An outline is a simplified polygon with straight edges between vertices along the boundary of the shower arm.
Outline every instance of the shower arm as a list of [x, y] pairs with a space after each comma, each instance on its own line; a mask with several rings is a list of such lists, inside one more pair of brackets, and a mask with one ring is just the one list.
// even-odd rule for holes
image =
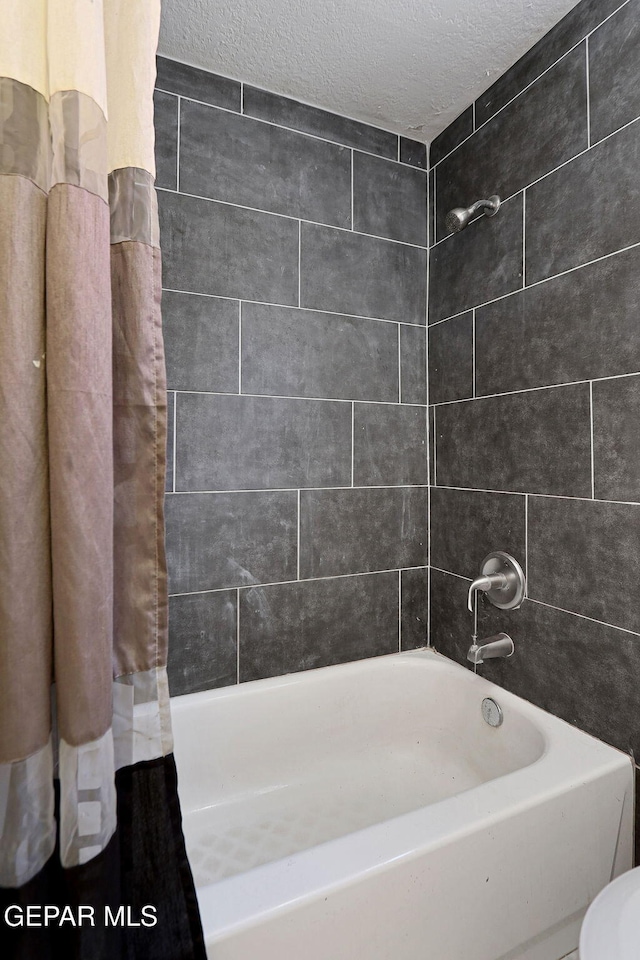
[[481, 199], [472, 204], [469, 209], [469, 216], [472, 217], [482, 211], [486, 211], [486, 215], [491, 216], [495, 215], [499, 204], [496, 205], [495, 198], [491, 198], [487, 199]]

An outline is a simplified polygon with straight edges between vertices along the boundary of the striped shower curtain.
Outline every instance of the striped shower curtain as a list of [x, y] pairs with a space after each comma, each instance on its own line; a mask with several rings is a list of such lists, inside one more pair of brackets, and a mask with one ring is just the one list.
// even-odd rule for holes
[[[152, 96], [160, 0], [0, 0], [0, 665], [0, 957], [183, 960], [204, 956], [197, 906], [182, 835], [173, 760], [167, 681], [167, 600], [163, 507], [166, 425], [165, 375], [160, 313], [160, 258], [154, 177]], [[26, 905], [49, 909], [49, 924], [26, 924]]]

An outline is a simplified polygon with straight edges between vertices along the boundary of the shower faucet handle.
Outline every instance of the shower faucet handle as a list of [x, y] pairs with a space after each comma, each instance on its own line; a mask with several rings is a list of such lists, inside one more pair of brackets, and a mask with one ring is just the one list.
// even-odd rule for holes
[[520, 607], [524, 599], [526, 590], [526, 583], [524, 573], [518, 562], [510, 555], [502, 551], [495, 551], [486, 556], [481, 565], [480, 576], [471, 583], [468, 595], [468, 608], [471, 613], [474, 609], [473, 604], [474, 595], [481, 591], [485, 593], [490, 602], [501, 609], [514, 609]]
[[506, 575], [501, 572], [489, 575], [483, 575], [475, 579], [470, 585], [468, 595], [468, 608], [469, 612], [473, 612], [473, 598], [475, 593], [480, 591], [487, 592], [494, 590], [506, 590], [509, 586], [509, 581]]

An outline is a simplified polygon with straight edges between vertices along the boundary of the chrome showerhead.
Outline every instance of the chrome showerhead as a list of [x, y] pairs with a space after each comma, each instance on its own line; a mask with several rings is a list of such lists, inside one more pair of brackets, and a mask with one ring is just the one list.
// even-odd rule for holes
[[500, 198], [495, 195], [485, 200], [480, 200], [469, 207], [465, 208], [458, 207], [451, 210], [447, 213], [445, 222], [448, 233], [457, 233], [463, 230], [474, 217], [477, 213], [481, 212], [485, 215], [491, 217], [497, 213], [500, 206]]

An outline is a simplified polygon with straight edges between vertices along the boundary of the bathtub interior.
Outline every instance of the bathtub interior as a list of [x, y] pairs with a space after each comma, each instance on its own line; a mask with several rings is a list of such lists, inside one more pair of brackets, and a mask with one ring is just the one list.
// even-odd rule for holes
[[534, 763], [545, 751], [544, 734], [511, 702], [498, 729], [487, 725], [480, 711], [485, 687], [474, 683], [473, 675], [424, 650], [246, 684], [241, 687], [185, 696], [173, 702], [173, 717], [185, 834], [197, 886], [204, 886], [462, 793]]

